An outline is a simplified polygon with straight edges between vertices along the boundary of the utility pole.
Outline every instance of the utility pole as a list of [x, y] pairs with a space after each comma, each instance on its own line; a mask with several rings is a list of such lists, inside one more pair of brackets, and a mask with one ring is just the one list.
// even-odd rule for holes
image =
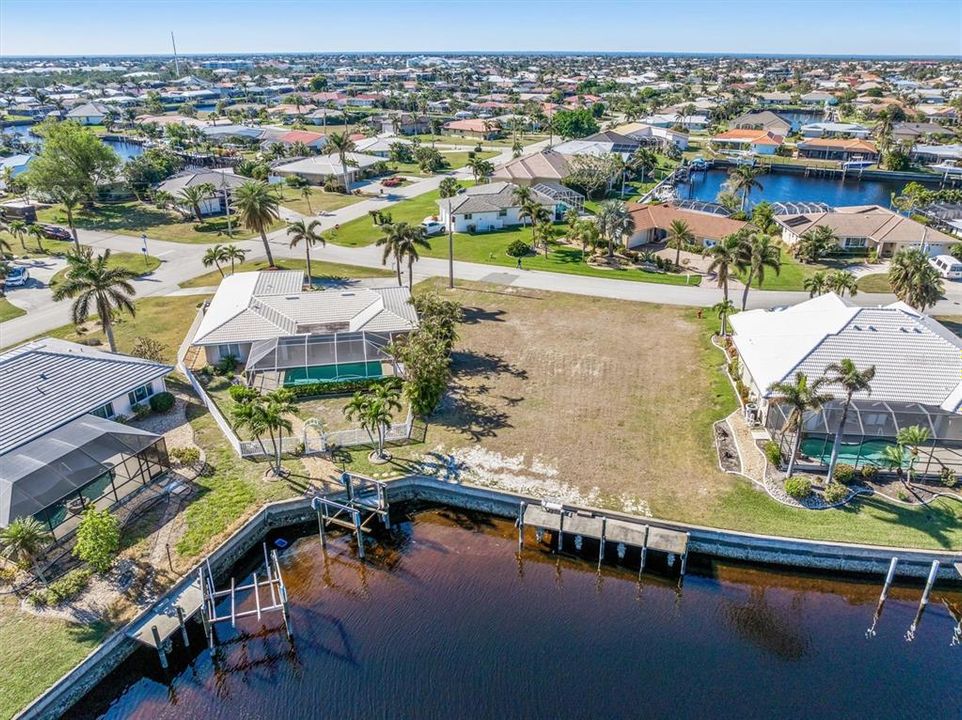
[[171, 38], [173, 50], [175, 66], [175, 73], [178, 79], [180, 78], [180, 72], [179, 59], [177, 53], [176, 44], [173, 31], [171, 31]]
[[448, 203], [448, 229], [449, 251], [449, 274], [448, 285], [449, 289], [454, 289], [453, 248], [453, 223], [451, 197], [447, 197]]

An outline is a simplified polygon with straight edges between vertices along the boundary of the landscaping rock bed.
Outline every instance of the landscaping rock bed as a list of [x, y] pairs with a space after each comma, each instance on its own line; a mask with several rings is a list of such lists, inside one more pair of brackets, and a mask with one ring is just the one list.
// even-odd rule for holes
[[715, 423], [714, 428], [716, 445], [720, 464], [723, 470], [730, 472], [740, 473], [742, 469], [734, 438], [727, 422], [723, 420]]

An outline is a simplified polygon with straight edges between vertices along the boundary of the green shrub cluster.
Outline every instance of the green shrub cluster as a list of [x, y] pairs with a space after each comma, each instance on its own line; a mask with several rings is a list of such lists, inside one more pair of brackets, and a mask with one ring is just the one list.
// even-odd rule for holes
[[382, 383], [391, 378], [361, 378], [348, 380], [325, 382], [319, 382], [296, 385], [285, 388], [292, 391], [295, 397], [302, 398], [327, 395], [346, 394], [368, 389], [374, 385]]
[[830, 503], [836, 503], [845, 500], [848, 496], [849, 492], [846, 486], [838, 482], [833, 481], [827, 485], [823, 492], [825, 500]]
[[856, 476], [855, 468], [851, 465], [840, 463], [835, 466], [834, 480], [845, 485], [849, 484], [855, 480]]
[[232, 400], [238, 403], [244, 403], [249, 402], [258, 397], [260, 393], [257, 389], [245, 386], [245, 385], [234, 384], [229, 387], [228, 393]]
[[183, 465], [191, 465], [198, 462], [200, 458], [200, 450], [196, 447], [189, 446], [183, 447], [174, 448], [169, 451], [169, 455], [178, 462]]
[[807, 477], [801, 476], [794, 476], [786, 480], [784, 486], [787, 494], [793, 498], [800, 500], [809, 496], [812, 491], [812, 483]]
[[869, 482], [873, 481], [877, 477], [878, 471], [877, 466], [873, 465], [866, 465], [861, 468], [861, 473], [862, 477], [865, 481]]
[[172, 393], [164, 391], [150, 397], [149, 402], [151, 410], [161, 413], [170, 411], [176, 401]]
[[78, 568], [68, 572], [61, 578], [51, 583], [45, 588], [36, 590], [30, 593], [28, 600], [36, 606], [55, 606], [71, 600], [77, 597], [86, 589], [92, 575], [92, 570], [85, 568]]
[[782, 453], [780, 447], [776, 442], [769, 440], [765, 445], [764, 450], [766, 457], [771, 464], [778, 467], [782, 464]]

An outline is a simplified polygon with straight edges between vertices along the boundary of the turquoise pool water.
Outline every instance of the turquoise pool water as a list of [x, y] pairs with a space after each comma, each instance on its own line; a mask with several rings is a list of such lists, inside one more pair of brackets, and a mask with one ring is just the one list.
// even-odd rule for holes
[[343, 380], [366, 378], [377, 378], [383, 375], [382, 367], [380, 362], [360, 362], [356, 363], [344, 363], [337, 365], [326, 365], [307, 368], [297, 368], [285, 371], [284, 386], [293, 386], [318, 382], [331, 382]]
[[[839, 462], [854, 465], [858, 459], [859, 465], [869, 463], [879, 465], [883, 464], [885, 448], [895, 444], [885, 440], [868, 440], [860, 443], [843, 443], [840, 447]], [[830, 460], [832, 448], [832, 439], [814, 438], [804, 438], [801, 444], [801, 451], [803, 455], [819, 460], [827, 464]]]

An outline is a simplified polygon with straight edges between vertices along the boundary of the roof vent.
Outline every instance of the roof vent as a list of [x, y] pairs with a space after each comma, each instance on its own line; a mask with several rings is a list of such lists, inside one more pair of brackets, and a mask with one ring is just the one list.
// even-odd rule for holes
[[355, 296], [355, 292], [342, 292], [339, 294], [343, 297], [351, 297]]
[[300, 296], [296, 295], [289, 295], [284, 298], [287, 300], [298, 300]]
[[859, 331], [863, 330], [862, 329], [861, 326], [857, 325], [858, 324], [853, 324], [853, 326], [854, 330]]

